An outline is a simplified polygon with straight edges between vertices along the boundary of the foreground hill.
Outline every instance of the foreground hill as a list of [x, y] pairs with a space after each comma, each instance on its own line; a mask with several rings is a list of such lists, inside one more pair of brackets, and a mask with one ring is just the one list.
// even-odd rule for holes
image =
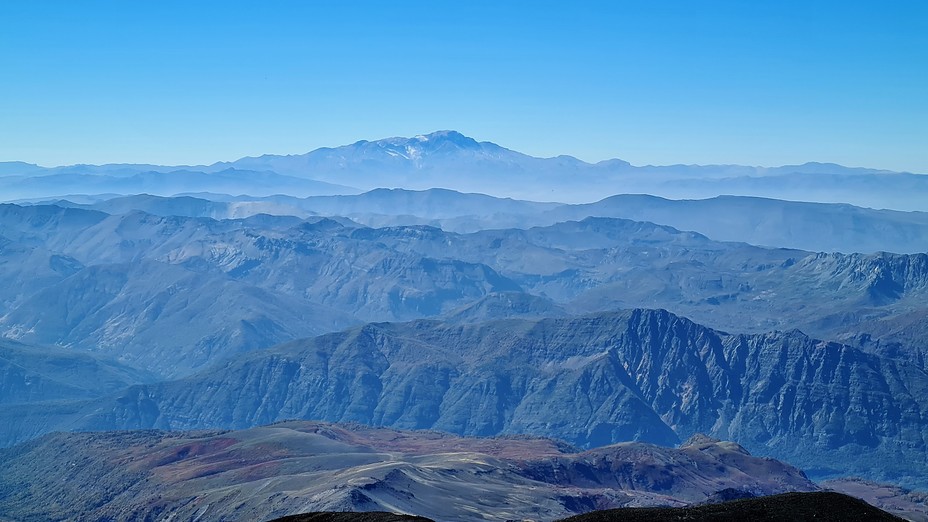
[[130, 520], [173, 518], [183, 520], [262, 520], [307, 511], [399, 511], [447, 521], [530, 519], [549, 520], [595, 509], [624, 506], [681, 505], [704, 501], [720, 491], [736, 490], [748, 495], [766, 495], [790, 491], [814, 491], [818, 488], [794, 467], [769, 459], [753, 457], [736, 444], [700, 438], [676, 450], [638, 443], [625, 443], [579, 452], [548, 439], [468, 439], [432, 432], [407, 432], [311, 422], [289, 422], [237, 432], [133, 432], [56, 434], [0, 452], [0, 516], [17, 519]]

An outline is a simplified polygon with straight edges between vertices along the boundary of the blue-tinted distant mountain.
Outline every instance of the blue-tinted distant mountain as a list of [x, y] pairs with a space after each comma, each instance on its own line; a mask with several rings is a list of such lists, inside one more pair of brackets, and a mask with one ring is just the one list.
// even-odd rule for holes
[[270, 170], [292, 176], [303, 176], [368, 189], [384, 187], [417, 189], [444, 188], [545, 201], [557, 200], [566, 196], [575, 197], [576, 189], [564, 194], [558, 191], [566, 179], [580, 174], [589, 165], [569, 156], [553, 158], [536, 158], [487, 142], [479, 142], [454, 131], [441, 131], [411, 138], [391, 138], [374, 141], [362, 141], [337, 148], [323, 148], [301, 155], [279, 156], [268, 155], [212, 165], [213, 170], [227, 167]]
[[408, 218], [425, 217], [432, 219], [446, 219], [470, 216], [490, 222], [497, 216], [520, 215], [529, 216], [563, 206], [557, 203], [543, 203], [494, 197], [482, 194], [462, 193], [445, 189], [431, 189], [423, 191], [413, 191], [402, 189], [376, 189], [365, 193], [353, 195], [311, 196], [304, 198], [286, 195], [276, 195], [260, 197], [206, 193], [195, 193], [170, 197], [155, 196], [147, 194], [101, 197], [97, 200], [77, 202], [68, 198], [39, 201], [34, 203], [98, 210], [111, 214], [121, 214], [136, 210], [163, 216], [211, 217], [218, 219], [246, 217], [260, 213], [306, 217], [317, 215], [333, 217], [346, 216], [404, 216]]
[[290, 216], [298, 218], [306, 218], [317, 214], [294, 204], [274, 201], [276, 199], [284, 199], [299, 203], [302, 199], [291, 197], [281, 197], [251, 198], [244, 200], [219, 201], [188, 196], [165, 197], [146, 194], [111, 197], [98, 201], [80, 203], [67, 200], [69, 199], [45, 201], [39, 204], [75, 208], [93, 209], [111, 214], [125, 214], [135, 211], [139, 211], [160, 216], [173, 216], [204, 217], [216, 219], [231, 219], [252, 217], [261, 214], [276, 216]]
[[[706, 198], [722, 195], [745, 195], [804, 201], [845, 203], [868, 207], [928, 211], [928, 175], [900, 173], [874, 169], [852, 168], [830, 163], [809, 163], [770, 168], [732, 165], [705, 165], [634, 166], [618, 158], [591, 164], [570, 156], [536, 158], [487, 141], [478, 141], [454, 131], [441, 131], [409, 138], [398, 137], [314, 150], [305, 154], [250, 157], [206, 166], [175, 167], [125, 164], [95, 166], [81, 165], [43, 169], [25, 163], [6, 163], [0, 170], [0, 187], [8, 200], [77, 194], [112, 192], [123, 194], [148, 193], [167, 195], [189, 192], [205, 192], [258, 195], [283, 194], [295, 195], [356, 193], [355, 189], [396, 188], [416, 189], [443, 188], [539, 201], [590, 202], [612, 194], [643, 193], [675, 198]], [[213, 179], [203, 173], [221, 175]], [[313, 181], [301, 183], [292, 178]]]
[[569, 205], [497, 198], [481, 194], [467, 194], [441, 189], [414, 191], [402, 189], [377, 189], [363, 194], [299, 198], [281, 195], [260, 197], [207, 194], [170, 198], [145, 195], [104, 198], [79, 204], [58, 200], [44, 202], [61, 206], [99, 210], [114, 214], [138, 210], [162, 216], [174, 215], [222, 219], [247, 217], [259, 213], [300, 217], [317, 216], [344, 216], [367, 226], [428, 225], [454, 232], [466, 233], [488, 229], [527, 228], [592, 217], [614, 217], [655, 223], [698, 232], [716, 240], [741, 242], [770, 247], [795, 248], [811, 251], [918, 253], [928, 251], [928, 213], [876, 210], [841, 204], [821, 204], [736, 196], [724, 196], [703, 200], [674, 200], [642, 195], [616, 195], [591, 204]]
[[843, 204], [828, 204], [787, 201], [753, 197], [723, 196], [701, 200], [673, 200], [641, 195], [618, 195], [587, 205], [562, 206], [546, 213], [541, 221], [554, 222], [591, 216], [614, 217], [665, 224], [684, 230], [694, 230], [720, 241], [741, 241], [756, 245], [804, 249], [812, 251], [868, 252], [885, 251], [901, 253], [928, 252], [928, 213], [876, 210]]
[[[340, 172], [357, 172], [371, 176], [411, 174], [410, 168], [429, 171], [434, 168], [433, 163], [449, 160], [460, 163], [462, 168], [468, 169], [473, 168], [473, 163], [485, 163], [489, 167], [507, 163], [519, 170], [522, 162], [543, 161], [499, 146], [490, 142], [478, 142], [455, 131], [439, 131], [430, 134], [407, 138], [396, 137], [373, 141], [362, 140], [350, 145], [333, 148], [321, 148], [302, 155], [246, 157], [230, 163], [218, 163], [210, 166], [211, 170], [230, 167], [269, 170], [293, 176], [309, 176], [315, 172], [328, 176], [336, 175]], [[564, 157], [567, 164], [579, 163], [577, 159]], [[395, 179], [393, 183], [374, 185], [383, 187], [397, 186]], [[410, 182], [417, 182], [421, 177], [404, 180]], [[382, 178], [388, 182], [391, 178]]]
[[777, 175], [760, 177], [745, 177], [698, 180], [678, 179], [664, 184], [661, 188], [646, 192], [673, 197], [704, 198], [724, 194], [749, 195], [801, 201], [845, 203], [874, 208], [926, 211], [928, 206], [925, 202], [928, 188], [928, 175], [838, 168], [822, 172], [808, 172], [802, 165], [791, 169], [776, 170]]
[[0, 204], [0, 223], [4, 224], [0, 229], [5, 237], [23, 243], [43, 245], [50, 239], [68, 235], [95, 225], [107, 218], [107, 213], [92, 210], [67, 208], [50, 205], [24, 206], [9, 204]]
[[876, 210], [843, 204], [809, 203], [740, 196], [723, 196], [701, 200], [671, 200], [647, 195], [616, 195], [591, 204], [562, 205], [495, 198], [473, 194], [464, 194], [443, 190], [410, 191], [381, 189], [358, 195], [322, 197], [312, 197], [289, 203], [306, 211], [326, 215], [341, 215], [370, 226], [415, 225], [422, 224], [464, 233], [488, 229], [525, 228], [550, 225], [567, 220], [581, 220], [587, 217], [611, 217], [650, 222], [698, 232], [716, 240], [745, 242], [756, 245], [802, 249], [810, 251], [868, 252], [886, 251], [900, 253], [928, 252], [928, 213]]
[[350, 217], [356, 215], [369, 215], [416, 216], [431, 219], [441, 219], [463, 217], [480, 217], [490, 222], [495, 216], [518, 215], [531, 215], [563, 206], [557, 203], [546, 203], [493, 197], [480, 193], [465, 193], [444, 189], [433, 189], [418, 191], [399, 189], [376, 189], [362, 194], [308, 197], [300, 205], [318, 214]]
[[31, 174], [37, 172], [41, 172], [47, 170], [37, 165], [18, 161], [12, 162], [0, 162], [0, 176], [13, 175], [22, 175]]
[[210, 169], [236, 168], [273, 171], [367, 189], [382, 187], [420, 189], [437, 187], [541, 201], [594, 201], [608, 194], [645, 193], [677, 198], [710, 197], [727, 194], [759, 196], [806, 201], [841, 202], [871, 207], [928, 211], [928, 176], [898, 173], [874, 169], [852, 168], [826, 163], [810, 163], [771, 168], [730, 165], [709, 165], [633, 166], [623, 160], [610, 160], [592, 164], [567, 156], [540, 158], [529, 156], [489, 142], [480, 142], [454, 131], [440, 131], [415, 137], [364, 141], [336, 148], [321, 148], [302, 155], [248, 157], [233, 162], [213, 164]]

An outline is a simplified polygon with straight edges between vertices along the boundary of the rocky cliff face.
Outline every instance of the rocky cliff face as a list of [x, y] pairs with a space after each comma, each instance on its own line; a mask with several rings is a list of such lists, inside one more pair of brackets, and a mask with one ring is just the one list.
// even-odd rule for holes
[[133, 388], [86, 411], [82, 426], [90, 429], [244, 427], [291, 418], [321, 419], [410, 428], [433, 428], [461, 434], [485, 436], [506, 433], [533, 433], [557, 437], [585, 447], [628, 439], [672, 445], [699, 431], [735, 439], [753, 451], [786, 458], [819, 474], [855, 473], [916, 483], [926, 462], [928, 375], [918, 368], [843, 345], [818, 341], [795, 331], [755, 335], [733, 335], [712, 330], [664, 311], [637, 310], [566, 319], [500, 321], [467, 325], [450, 325], [425, 321], [401, 324], [374, 324], [287, 345], [240, 359], [184, 380]]
[[906, 295], [925, 290], [928, 286], [928, 254], [901, 255], [886, 253], [878, 253], [870, 255], [854, 254], [849, 255], [835, 254], [818, 254], [807, 258], [797, 267], [797, 271], [806, 273], [819, 280], [820, 285], [839, 292], [850, 287], [859, 290], [861, 304], [872, 305], [881, 305], [901, 299]]

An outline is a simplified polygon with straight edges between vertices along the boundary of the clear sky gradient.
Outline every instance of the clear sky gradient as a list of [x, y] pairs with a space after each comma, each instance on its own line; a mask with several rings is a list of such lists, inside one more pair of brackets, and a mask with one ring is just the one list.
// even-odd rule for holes
[[7, 0], [0, 3], [0, 161], [19, 160], [47, 165], [119, 162], [202, 164], [249, 155], [301, 153], [323, 146], [449, 129], [537, 156], [569, 154], [591, 162], [616, 157], [638, 164], [731, 163], [768, 166], [815, 161], [928, 173], [928, 2], [922, 0], [668, 1], [655, 0], [594, 2], [504, 1], [357, 2], [349, 1], [53, 1]]

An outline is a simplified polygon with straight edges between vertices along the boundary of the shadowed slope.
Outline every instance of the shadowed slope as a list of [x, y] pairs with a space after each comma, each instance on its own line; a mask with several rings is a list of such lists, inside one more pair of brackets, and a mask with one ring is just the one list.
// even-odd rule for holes
[[789, 493], [759, 498], [729, 501], [724, 503], [682, 508], [627, 508], [594, 512], [571, 517], [558, 522], [641, 522], [682, 520], [700, 522], [782, 521], [811, 520], [827, 522], [894, 522], [904, 520], [874, 507], [856, 498], [834, 492], [814, 492], [810, 493]]

